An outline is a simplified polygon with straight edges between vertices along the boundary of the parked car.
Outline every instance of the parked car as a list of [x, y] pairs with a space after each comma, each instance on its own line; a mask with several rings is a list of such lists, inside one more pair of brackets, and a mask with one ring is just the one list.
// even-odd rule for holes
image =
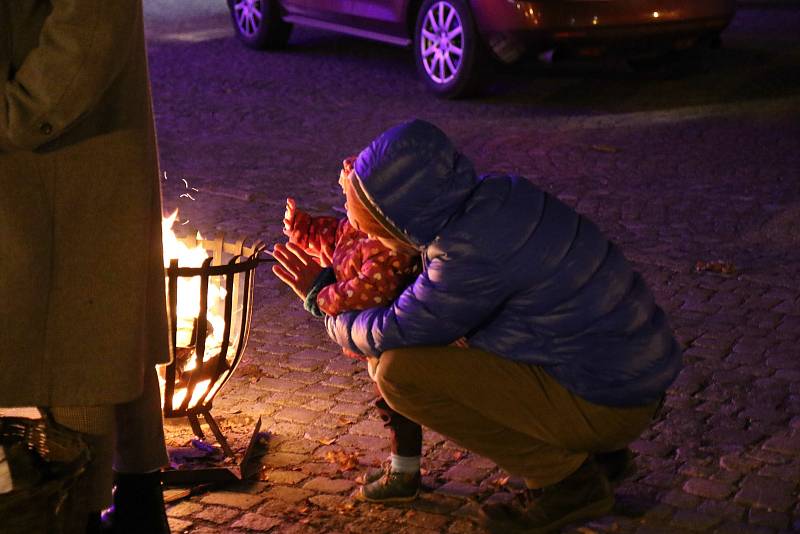
[[685, 50], [716, 39], [733, 18], [735, 0], [541, 0], [535, 1], [501, 0], [227, 0], [236, 34], [245, 45], [257, 49], [281, 48], [287, 44], [294, 24], [320, 28], [412, 48], [420, 76], [434, 93], [447, 97], [460, 97], [474, 92], [486, 79], [486, 68], [493, 59], [511, 64], [527, 52], [552, 53], [556, 56], [598, 56], [615, 53], [634, 58], [665, 54], [673, 50]]

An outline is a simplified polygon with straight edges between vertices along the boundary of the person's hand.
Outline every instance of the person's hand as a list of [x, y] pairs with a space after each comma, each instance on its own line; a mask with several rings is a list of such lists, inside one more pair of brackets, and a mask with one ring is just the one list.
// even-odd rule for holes
[[283, 222], [283, 233], [288, 236], [293, 228], [296, 210], [296, 201], [292, 198], [287, 198], [286, 203], [286, 207]]
[[324, 246], [319, 252], [319, 262], [322, 267], [331, 267], [333, 264], [333, 249], [329, 249]]
[[291, 243], [274, 245], [272, 254], [278, 263], [272, 267], [272, 271], [279, 279], [285, 283], [304, 301], [315, 280], [322, 270], [321, 266], [314, 261], [314, 259], [301, 248]]

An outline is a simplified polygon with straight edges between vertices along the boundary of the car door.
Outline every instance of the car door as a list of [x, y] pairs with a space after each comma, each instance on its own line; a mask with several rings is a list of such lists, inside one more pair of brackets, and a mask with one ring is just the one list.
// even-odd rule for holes
[[346, 26], [357, 31], [349, 32], [366, 37], [378, 38], [382, 36], [407, 36], [405, 25], [405, 11], [409, 0], [303, 0], [310, 4], [314, 4], [314, 9], [318, 10], [318, 15], [321, 19]]

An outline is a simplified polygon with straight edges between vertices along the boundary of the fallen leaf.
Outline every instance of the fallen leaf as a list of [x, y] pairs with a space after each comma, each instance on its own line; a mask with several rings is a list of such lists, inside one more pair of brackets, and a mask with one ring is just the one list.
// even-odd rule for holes
[[240, 377], [251, 377], [260, 378], [263, 374], [260, 368], [257, 364], [249, 364], [245, 365], [240, 365], [237, 369], [237, 375]]
[[457, 461], [461, 459], [464, 455], [465, 454], [461, 451], [457, 451], [453, 453], [453, 459]]
[[338, 438], [339, 437], [332, 437], [334, 438], [326, 439], [318, 439], [318, 442], [322, 444], [323, 445], [330, 445], [334, 443]]
[[735, 266], [733, 263], [721, 260], [707, 261], [698, 260], [695, 265], [695, 272], [713, 272], [728, 275], [734, 275], [737, 271]]
[[594, 144], [590, 146], [595, 151], [607, 153], [615, 153], [620, 152], [618, 148], [610, 145], [604, 144]]
[[357, 468], [359, 464], [358, 459], [358, 453], [348, 453], [341, 451], [330, 451], [326, 452], [325, 457], [329, 462], [338, 464], [339, 470], [342, 471], [348, 471]]

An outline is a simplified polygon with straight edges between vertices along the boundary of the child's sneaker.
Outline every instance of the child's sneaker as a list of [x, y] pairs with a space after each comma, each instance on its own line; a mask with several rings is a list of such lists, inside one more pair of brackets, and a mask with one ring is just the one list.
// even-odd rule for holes
[[421, 484], [421, 477], [419, 472], [411, 473], [398, 472], [386, 469], [377, 477], [375, 472], [369, 473], [366, 479], [367, 483], [361, 487], [356, 495], [357, 500], [373, 502], [405, 502], [414, 500], [418, 495]]

